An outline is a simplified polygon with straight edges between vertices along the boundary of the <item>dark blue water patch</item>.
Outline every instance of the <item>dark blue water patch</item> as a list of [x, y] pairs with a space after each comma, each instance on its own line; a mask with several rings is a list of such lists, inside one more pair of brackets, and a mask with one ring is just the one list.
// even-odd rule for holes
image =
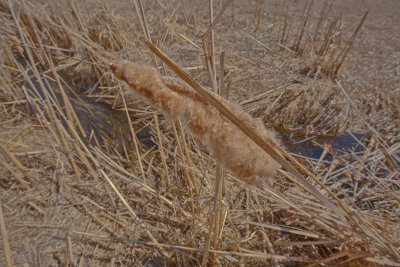
[[[32, 92], [35, 93], [37, 92], [38, 93], [40, 98], [43, 100], [45, 99], [45, 92], [43, 92], [42, 88], [39, 83], [32, 79], [32, 81], [34, 88], [27, 82], [25, 83], [25, 87]], [[54, 98], [51, 96], [50, 89], [46, 86], [48, 85], [44, 84], [44, 89], [48, 92], [48, 96], [49, 94], [52, 100]]]
[[320, 158], [324, 150], [322, 146], [326, 145], [330, 145], [331, 148], [329, 152], [324, 156], [323, 160], [331, 161], [333, 157], [331, 153], [333, 150], [336, 155], [340, 155], [349, 150], [356, 152], [354, 153], [362, 152], [364, 148], [360, 141], [364, 138], [364, 134], [356, 133], [350, 133], [345, 135], [339, 136], [318, 136], [310, 138], [304, 139], [287, 135], [281, 135], [281, 139], [283, 144], [289, 152], [290, 152], [311, 158], [318, 159]]
[[[97, 141], [99, 141], [101, 145], [107, 140], [113, 140], [120, 150], [124, 145], [130, 152], [133, 148], [133, 144], [134, 144], [127, 117], [125, 112], [114, 110], [110, 104], [103, 102], [98, 102], [84, 97], [80, 97], [75, 94], [69, 93], [67, 96], [79, 120], [86, 135], [89, 136], [93, 133]], [[54, 90], [50, 90], [49, 86], [42, 80], [44, 85], [43, 90], [36, 78], [31, 78], [32, 83], [31, 84], [27, 82], [24, 84], [26, 88], [41, 99], [44, 100], [48, 96], [51, 103], [59, 102], [62, 109], [64, 102], [60, 92]], [[136, 135], [141, 144], [148, 149], [155, 146], [155, 143], [152, 141], [149, 127], [143, 127], [139, 132], [137, 128], [140, 128], [144, 125], [135, 126]], [[56, 108], [55, 110], [64, 126], [68, 127], [63, 116], [59, 116]], [[35, 113], [34, 107], [29, 107], [30, 112]], [[92, 138], [91, 142], [96, 145], [96, 143]], [[55, 88], [56, 86], [49, 85], [52, 87], [50, 88]]]

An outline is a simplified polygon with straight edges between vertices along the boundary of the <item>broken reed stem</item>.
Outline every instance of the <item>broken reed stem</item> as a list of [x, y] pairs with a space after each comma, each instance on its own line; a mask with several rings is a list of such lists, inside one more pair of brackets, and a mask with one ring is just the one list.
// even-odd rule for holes
[[[221, 52], [220, 61], [220, 67], [219, 84], [219, 95], [223, 97], [224, 95], [224, 80], [225, 62], [225, 51], [223, 51]], [[228, 91], [226, 90], [225, 94], [225, 98], [228, 99]]]
[[206, 68], [208, 72], [210, 85], [214, 92], [216, 93], [217, 86], [216, 81], [216, 79], [214, 79], [214, 70], [212, 66], [212, 60], [213, 56], [211, 55], [209, 55], [208, 48], [208, 43], [206, 38], [203, 38], [203, 48], [205, 60]]
[[259, 30], [261, 21], [262, 14], [263, 8], [263, 0], [258, 0], [256, 4], [256, 7], [253, 14], [253, 23], [255, 24], [255, 28], [254, 32], [257, 32]]
[[130, 118], [123, 90], [121, 86], [120, 85], [120, 90], [124, 106], [124, 107], [128, 121], [134, 144], [139, 164], [143, 179], [147, 178], [146, 177], [143, 166], [142, 159], [140, 154], [138, 142], [136, 134], [133, 128], [131, 118]]
[[215, 193], [214, 214], [215, 218], [214, 237], [213, 248], [217, 250], [219, 249], [219, 237], [221, 233], [222, 227], [222, 203], [223, 199], [224, 183], [224, 169], [217, 162], [216, 171], [216, 189]]
[[5, 253], [7, 267], [11, 267], [13, 266], [12, 264], [11, 251], [9, 243], [7, 231], [5, 222], [2, 207], [2, 203], [0, 198], [0, 227], [2, 236], [4, 253]]
[[274, 29], [277, 22], [277, 14], [279, 6], [278, 2], [279, 3], [282, 1], [277, 1], [275, 0], [274, 3], [274, 12], [273, 23], [273, 27]]
[[[214, 36], [214, 32], [212, 28], [211, 29], [209, 33], [209, 42], [205, 43], [209, 45], [209, 48], [207, 45], [203, 51], [207, 51], [208, 58], [210, 62], [211, 67], [212, 79], [212, 83], [215, 87], [213, 88], [216, 89], [216, 75], [215, 56]], [[210, 28], [211, 26], [214, 18], [213, 5], [213, 0], [209, 0], [209, 13], [210, 19], [209, 17]], [[207, 39], [203, 37], [203, 41]]]
[[71, 236], [68, 235], [67, 237], [68, 251], [70, 264], [73, 266], [75, 265], [74, 262], [75, 262], [73, 253], [73, 249]]
[[158, 117], [156, 113], [154, 113], [154, 117], [157, 133], [159, 145], [159, 149], [162, 163], [164, 168], [166, 185], [168, 189], [171, 185], [171, 184], [168, 172], [168, 167], [166, 161], [166, 159], [163, 146], [160, 130], [158, 119]]
[[[203, 35], [203, 38], [206, 38], [209, 33], [213, 30], [215, 26], [218, 22], [222, 16], [226, 9], [233, 0], [226, 0], [223, 4], [223, 5], [217, 14], [217, 15], [213, 20], [209, 27]], [[210, 10], [210, 16], [212, 19], [212, 14]]]
[[191, 40], [187, 37], [181, 33], [179, 33], [179, 36], [188, 42], [194, 47], [200, 51], [200, 52], [204, 53], [204, 50]]
[[9, 159], [22, 171], [29, 180], [31, 183], [36, 184], [37, 182], [37, 181], [23, 164], [7, 149], [4, 145], [0, 143], [0, 148]]

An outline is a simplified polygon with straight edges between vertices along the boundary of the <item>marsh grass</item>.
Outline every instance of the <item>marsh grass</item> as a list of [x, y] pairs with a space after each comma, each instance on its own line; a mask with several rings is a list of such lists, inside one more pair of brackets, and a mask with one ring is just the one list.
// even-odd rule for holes
[[[315, 29], [322, 14], [326, 21], [319, 31], [327, 37], [340, 31], [340, 18], [327, 19], [335, 7], [312, 6], [310, 1], [298, 2], [300, 12], [287, 11], [293, 1], [255, 2], [248, 6], [232, 1], [215, 1], [209, 6], [191, 2], [160, 5], [160, 1], [126, 3], [55, 1], [46, 4], [0, 0], [1, 39], [0, 112], [0, 176], [2, 242], [0, 257], [17, 265], [178, 265], [269, 265], [273, 264], [316, 265], [392, 265], [399, 262], [399, 142], [396, 138], [399, 132], [396, 104], [400, 100], [397, 93], [383, 88], [377, 93], [353, 83], [345, 60], [332, 81], [332, 75], [311, 75], [302, 71], [316, 62], [304, 48], [314, 43]], [[108, 63], [125, 58], [143, 65], [155, 64], [164, 76], [163, 81], [177, 91], [175, 74], [164, 62], [158, 61], [140, 38], [150, 41], [174, 62], [178, 73], [187, 70], [188, 78], [200, 83], [200, 89], [208, 90], [204, 84], [223, 95], [229, 90], [229, 97], [271, 127], [303, 136], [343, 133], [354, 127], [366, 133], [360, 143], [362, 151], [347, 150], [339, 153], [326, 146], [323, 153], [332, 155], [332, 160], [307, 158], [279, 151], [287, 163], [278, 173], [270, 186], [250, 186], [220, 167], [203, 146], [179, 122], [173, 123], [141, 101], [113, 77]], [[78, 107], [81, 103], [73, 93], [100, 102], [106, 102], [129, 123], [121, 144], [111, 131], [103, 131], [104, 143], [93, 132], [102, 127], [102, 113], [93, 104], [87, 108], [97, 111], [97, 119], [88, 131]], [[208, 105], [222, 105], [190, 89], [187, 93]], [[321, 36], [319, 48], [324, 56], [323, 66], [333, 66], [330, 54], [321, 48], [325, 40]], [[139, 135], [147, 127], [154, 146], [144, 146]], [[203, 38], [206, 31], [214, 31], [214, 41]], [[309, 188], [296, 175], [304, 176]], [[358, 18], [349, 25], [360, 25]], [[336, 56], [347, 50], [336, 50]]]
[[[301, 74], [308, 76], [323, 75], [330, 79], [335, 79], [364, 22], [368, 14], [368, 10], [364, 15], [347, 42], [342, 39], [344, 34], [344, 27], [341, 16], [340, 11], [333, 7], [334, 1], [325, 0], [319, 3], [321, 5], [315, 25], [310, 23], [312, 11], [319, 4], [312, 1], [304, 1], [304, 7], [301, 9], [302, 2], [292, 5], [289, 0], [284, 2], [277, 11], [280, 16], [277, 17], [278, 23], [276, 27], [277, 35], [281, 49], [285, 49], [294, 53], [310, 58], [311, 64], [300, 71]], [[297, 22], [298, 10], [303, 10], [301, 14]]]

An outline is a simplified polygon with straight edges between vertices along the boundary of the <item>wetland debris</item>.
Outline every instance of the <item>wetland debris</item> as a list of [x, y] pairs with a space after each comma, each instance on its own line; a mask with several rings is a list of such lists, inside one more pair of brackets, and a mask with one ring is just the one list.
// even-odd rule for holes
[[[115, 101], [115, 106], [121, 107], [117, 100], [119, 92], [128, 92], [127, 86], [116, 81], [107, 63], [124, 57], [143, 65], [152, 62], [139, 39], [140, 28], [129, 1], [34, 1], [0, 0], [0, 39], [6, 44], [0, 47], [2, 65], [0, 79], [0, 141], [38, 182], [34, 185], [26, 183], [23, 171], [4, 153], [0, 153], [0, 176], [0, 195], [13, 263], [29, 265], [130, 265], [155, 264], [178, 266], [200, 266], [203, 255], [205, 265], [323, 265], [399, 265], [399, 168], [388, 160], [400, 151], [398, 139], [398, 79], [383, 80], [392, 75], [395, 64], [384, 66], [382, 72], [375, 72], [380, 65], [363, 60], [355, 61], [368, 69], [361, 72], [382, 83], [366, 91], [364, 84], [353, 83], [362, 77], [359, 67], [349, 72], [350, 60], [346, 60], [338, 75], [337, 80], [348, 80], [343, 86], [365, 117], [388, 142], [388, 151], [383, 151], [375, 140], [360, 140], [366, 148], [362, 153], [349, 152], [336, 156], [332, 162], [295, 156], [338, 198], [338, 204], [345, 203], [355, 217], [362, 217], [354, 227], [342, 221], [340, 215], [320, 205], [316, 199], [292, 180], [285, 170], [279, 170], [271, 187], [254, 187], [243, 183], [226, 170], [219, 205], [215, 206], [215, 161], [189, 132], [159, 116], [158, 127], [154, 123], [154, 109], [130, 96], [127, 103], [130, 114], [157, 132], [165, 154], [166, 170], [156, 151], [143, 148], [139, 158], [134, 155], [125, 156], [92, 144], [75, 134], [75, 120], [64, 120], [69, 129], [60, 123], [59, 116], [66, 116], [67, 105], [63, 102], [58, 114], [52, 115], [55, 105], [48, 104], [38, 96], [26, 98], [22, 92], [26, 82], [18, 76], [29, 69], [13, 66], [8, 53], [8, 34], [21, 38], [21, 48], [30, 51], [49, 70], [45, 56], [51, 58], [57, 70], [56, 75], [44, 74], [50, 83], [68, 66], [72, 71], [74, 79], [64, 79], [71, 87], [77, 85], [84, 88], [96, 84], [95, 91], [87, 90], [93, 100], [99, 95]], [[214, 29], [216, 56], [222, 49], [226, 51], [226, 65], [231, 83], [230, 97], [235, 101], [252, 100], [245, 107], [246, 111], [257, 112], [270, 127], [287, 122], [297, 132], [306, 129], [310, 135], [343, 133], [360, 119], [348, 115], [352, 110], [323, 75], [307, 76], [309, 69], [302, 74], [295, 71], [311, 65], [296, 54], [279, 50], [271, 36], [269, 3], [285, 3], [281, 1], [256, 1], [266, 8], [259, 8], [257, 32], [251, 32], [249, 22], [251, 3], [237, 0], [226, 12]], [[205, 7], [195, 1], [164, 1], [163, 9], [157, 8], [158, 1], [142, 1], [152, 39], [202, 84], [208, 83], [203, 60], [197, 48], [174, 37], [182, 33], [194, 44], [200, 44], [198, 30], [208, 28], [209, 14]], [[382, 37], [382, 44], [375, 41], [377, 35], [363, 30], [363, 47], [350, 50], [349, 57], [355, 51], [373, 53], [380, 63], [386, 60], [378, 54], [386, 49], [382, 46], [394, 31], [387, 16], [379, 16], [374, 26]], [[257, 49], [241, 38], [244, 30], [268, 48]], [[25, 113], [29, 99], [38, 109], [35, 117]], [[354, 9], [349, 13], [352, 17], [348, 25], [356, 25], [355, 17], [361, 17], [363, 11]], [[397, 53], [391, 53], [386, 62], [398, 63]], [[93, 27], [94, 17], [102, 15], [108, 17]], [[161, 18], [167, 14], [173, 26], [166, 26]], [[380, 3], [371, 1], [377, 6], [378, 13], [387, 14]], [[378, 14], [373, 8], [364, 27]], [[305, 2], [288, 0], [293, 9]], [[299, 49], [310, 34], [305, 30]], [[311, 10], [310, 23], [319, 15]], [[167, 171], [171, 186], [163, 182]], [[116, 27], [107, 27], [108, 21], [113, 21]], [[109, 7], [103, 12], [103, 5], [93, 5], [99, 2]], [[198, 181], [198, 191], [190, 180]], [[144, 175], [137, 163], [143, 162]], [[159, 245], [148, 237], [153, 236]]]

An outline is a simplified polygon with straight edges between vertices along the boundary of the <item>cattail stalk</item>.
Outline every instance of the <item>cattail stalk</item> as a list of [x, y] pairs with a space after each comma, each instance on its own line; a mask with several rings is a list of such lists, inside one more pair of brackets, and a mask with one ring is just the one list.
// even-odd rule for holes
[[[273, 177], [276, 171], [280, 166], [272, 157], [265, 152], [231, 122], [223, 116], [185, 83], [172, 78], [163, 78], [154, 67], [140, 67], [128, 61], [124, 61], [120, 63], [111, 63], [110, 67], [117, 77], [125, 82], [152, 107], [162, 112], [168, 118], [172, 120], [181, 120], [196, 138], [203, 143], [222, 166], [230, 171], [239, 178], [250, 184], [257, 184]], [[267, 131], [261, 122], [253, 118], [239, 107], [215, 94], [213, 95], [235, 115], [270, 143], [276, 144], [273, 134]]]

